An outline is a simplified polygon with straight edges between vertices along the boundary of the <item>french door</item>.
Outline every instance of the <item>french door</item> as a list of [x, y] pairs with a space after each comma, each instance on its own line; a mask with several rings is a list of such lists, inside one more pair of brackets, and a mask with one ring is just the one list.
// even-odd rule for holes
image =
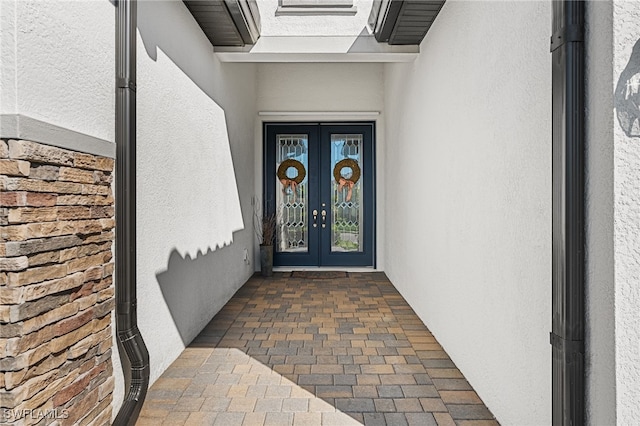
[[344, 124], [294, 124], [266, 123], [265, 127], [264, 162], [264, 208], [266, 212], [275, 213], [277, 220], [274, 260], [274, 266], [374, 266], [374, 193], [374, 156], [373, 147], [374, 123]]

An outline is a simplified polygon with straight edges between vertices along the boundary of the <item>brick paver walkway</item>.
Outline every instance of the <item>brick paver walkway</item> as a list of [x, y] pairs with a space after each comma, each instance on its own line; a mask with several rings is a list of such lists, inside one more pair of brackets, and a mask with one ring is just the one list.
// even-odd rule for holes
[[345, 278], [308, 280], [290, 277], [291, 273], [276, 273], [272, 279], [256, 277], [249, 280], [149, 390], [138, 425], [180, 424], [195, 425], [340, 425], [498, 425], [491, 414], [425, 326], [382, 273], [351, 273]]

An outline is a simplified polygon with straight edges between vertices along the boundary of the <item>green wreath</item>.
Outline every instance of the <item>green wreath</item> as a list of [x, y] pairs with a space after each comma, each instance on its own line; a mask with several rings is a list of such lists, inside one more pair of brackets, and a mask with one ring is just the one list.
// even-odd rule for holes
[[[285, 180], [289, 180], [293, 181], [297, 184], [299, 184], [305, 179], [306, 175], [306, 171], [304, 165], [299, 161], [291, 159], [287, 159], [280, 164], [277, 170], [277, 176], [280, 181]], [[297, 170], [297, 176], [293, 178], [289, 178], [286, 173], [291, 166]]]
[[352, 169], [352, 176], [348, 180], [356, 184], [359, 179], [361, 174], [361, 170], [358, 164], [355, 160], [347, 158], [340, 161], [335, 165], [333, 170], [333, 174], [335, 181], [339, 184], [341, 179], [345, 179], [341, 174], [341, 170], [346, 167]]

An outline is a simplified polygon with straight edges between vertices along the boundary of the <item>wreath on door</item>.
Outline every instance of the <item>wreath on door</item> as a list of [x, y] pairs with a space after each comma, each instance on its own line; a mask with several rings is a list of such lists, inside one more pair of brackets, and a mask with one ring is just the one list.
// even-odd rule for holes
[[[294, 196], [294, 203], [297, 197], [297, 186], [306, 178], [306, 171], [304, 165], [299, 161], [291, 159], [287, 159], [280, 164], [277, 170], [277, 176], [282, 186], [282, 191], [285, 195], [287, 188], [290, 188]], [[297, 172], [296, 176], [291, 178], [286, 175], [289, 168], [295, 168]]]
[[[353, 188], [360, 178], [361, 170], [356, 160], [347, 158], [340, 161], [334, 166], [333, 173], [334, 178], [338, 186], [338, 191], [343, 191], [344, 188], [347, 188], [347, 194], [345, 199], [347, 202], [351, 201]], [[351, 169], [351, 177], [348, 179], [342, 176], [342, 168], [347, 168]]]

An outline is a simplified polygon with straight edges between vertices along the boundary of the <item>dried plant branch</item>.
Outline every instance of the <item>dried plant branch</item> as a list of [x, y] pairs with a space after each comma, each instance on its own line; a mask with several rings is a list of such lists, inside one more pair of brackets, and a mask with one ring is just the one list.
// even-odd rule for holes
[[260, 201], [256, 200], [254, 207], [254, 230], [257, 238], [260, 245], [272, 245], [275, 243], [276, 235], [276, 230], [278, 223], [278, 217], [276, 213], [272, 213], [268, 214], [263, 212]]
[[275, 241], [276, 234], [277, 218], [275, 213], [263, 216], [262, 221], [263, 245], [273, 245]]

